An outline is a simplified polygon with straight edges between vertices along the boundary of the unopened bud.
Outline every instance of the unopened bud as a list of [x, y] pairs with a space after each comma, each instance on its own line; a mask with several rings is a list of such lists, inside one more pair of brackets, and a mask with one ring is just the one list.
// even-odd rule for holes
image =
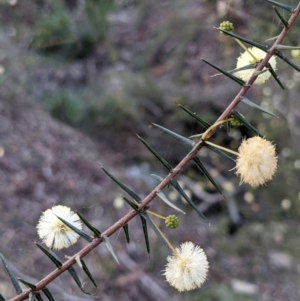
[[167, 228], [169, 228], [173, 229], [177, 228], [179, 224], [179, 220], [177, 216], [173, 215], [168, 215], [170, 216], [166, 217], [165, 222]]
[[[232, 23], [229, 21], [224, 21], [220, 24], [219, 28], [223, 30], [229, 31], [229, 32], [233, 31], [234, 28], [233, 23]], [[224, 34], [222, 31], [221, 34]]]

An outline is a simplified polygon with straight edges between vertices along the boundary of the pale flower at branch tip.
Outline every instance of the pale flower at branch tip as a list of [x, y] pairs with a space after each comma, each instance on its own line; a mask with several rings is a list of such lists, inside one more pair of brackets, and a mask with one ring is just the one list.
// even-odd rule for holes
[[271, 180], [277, 168], [277, 163], [278, 159], [276, 155], [275, 146], [270, 142], [265, 139], [258, 136], [256, 136], [243, 141], [240, 146], [238, 150], [239, 155], [236, 161], [236, 173], [241, 179], [241, 183], [245, 182], [255, 187], [259, 185], [264, 185], [267, 181]]
[[172, 256], [168, 256], [167, 259], [168, 263], [166, 265], [164, 272], [167, 281], [171, 286], [175, 288], [180, 292], [184, 291], [188, 291], [199, 287], [205, 282], [209, 268], [209, 264], [206, 255], [203, 250], [199, 246], [195, 245], [191, 242], [185, 242], [180, 245], [180, 248], [176, 248], [176, 253], [173, 253]]
[[58, 205], [46, 210], [41, 216], [38, 223], [37, 228], [38, 235], [47, 247], [59, 250], [70, 246], [76, 243], [79, 237], [79, 235], [67, 226], [56, 217], [58, 216], [71, 224], [75, 227], [81, 230], [82, 228], [82, 224], [77, 214], [75, 213], [68, 207], [60, 205]]
[[[265, 52], [260, 49], [256, 47], [251, 47], [253, 48], [248, 48], [248, 50], [243, 53], [238, 57], [237, 62], [236, 68], [241, 68], [246, 66], [249, 65], [258, 63], [266, 56], [266, 52]], [[245, 81], [247, 81], [252, 75], [256, 68], [252, 68], [250, 69], [237, 71], [235, 74], [236, 76]], [[268, 71], [265, 71], [265, 72], [259, 75], [258, 76], [254, 83], [259, 85], [264, 83], [271, 77], [271, 73]], [[275, 71], [276, 68], [276, 60], [275, 56], [272, 56], [269, 61], [270, 64]], [[254, 56], [251, 56], [249, 52], [252, 52], [250, 53]], [[267, 70], [267, 68], [262, 69]]]

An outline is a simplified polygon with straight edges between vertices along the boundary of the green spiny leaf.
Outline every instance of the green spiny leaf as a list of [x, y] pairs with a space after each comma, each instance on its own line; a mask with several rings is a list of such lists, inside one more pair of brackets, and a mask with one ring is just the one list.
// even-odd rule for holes
[[119, 264], [118, 258], [117, 257], [115, 253], [108, 237], [104, 235], [103, 238], [104, 241], [107, 247], [107, 248], [117, 263]]
[[166, 169], [168, 172], [172, 172], [173, 169], [171, 165], [162, 157], [143, 139], [139, 136], [137, 135], [138, 138], [148, 149], [161, 163]]
[[269, 68], [269, 70], [272, 75], [277, 82], [284, 91], [285, 89], [283, 85], [279, 79], [279, 78], [275, 71], [269, 62], [267, 65], [267, 68]]
[[247, 128], [251, 130], [257, 135], [261, 137], [262, 137], [264, 136], [260, 134], [258, 130], [247, 121], [239, 112], [235, 111], [233, 111], [232, 114], [234, 117], [244, 124]]
[[[238, 68], [233, 69], [228, 71], [227, 72], [231, 74], [235, 73], [239, 71], [254, 69], [256, 68], [257, 64], [255, 63], [253, 64], [245, 65], [245, 66]], [[221, 73], [217, 73], [219, 74], [215, 74], [210, 77], [214, 77], [219, 76], [224, 74]]]
[[144, 236], [147, 250], [148, 254], [150, 254], [150, 247], [148, 233], [147, 224], [146, 220], [141, 216], [143, 215], [140, 215], [141, 220], [143, 229]]
[[198, 208], [195, 204], [186, 194], [177, 181], [173, 180], [170, 183], [173, 188], [184, 198], [193, 209], [197, 212], [200, 217], [207, 221], [206, 217], [203, 214]]
[[92, 231], [95, 236], [95, 237], [99, 238], [101, 236], [101, 232], [90, 224], [78, 211], [76, 212], [79, 217], [84, 224]]
[[38, 293], [35, 293], [35, 297], [37, 301], [43, 301], [42, 297], [41, 297], [40, 293], [36, 292]]
[[55, 264], [57, 268], [61, 268], [62, 264], [62, 262], [61, 262], [53, 251], [49, 251], [46, 249], [41, 245], [37, 243], [35, 243], [40, 250]]
[[49, 301], [55, 301], [55, 300], [51, 293], [47, 287], [44, 287], [42, 290], [47, 298], [48, 298]]
[[83, 270], [94, 285], [96, 288], [97, 286], [97, 285], [94, 280], [88, 268], [82, 258], [79, 258], [80, 262], [81, 262], [82, 268]]
[[292, 67], [299, 72], [300, 72], [300, 68], [296, 65], [290, 60], [281, 52], [277, 50], [275, 54], [277, 56], [280, 58]]
[[128, 224], [125, 224], [123, 227], [123, 228], [125, 235], [127, 243], [129, 244], [130, 242], [129, 229]]
[[186, 144], [191, 145], [189, 146], [194, 146], [195, 142], [190, 139], [189, 139], [178, 134], [166, 128], [154, 123], [151, 124], [156, 127], [157, 127], [163, 131], [176, 138], [180, 140]]
[[285, 10], [289, 11], [291, 14], [294, 10], [294, 8], [279, 2], [271, 0], [267, 0], [268, 2], [278, 6]]
[[3, 255], [0, 252], [0, 259], [10, 279], [18, 295], [22, 293], [22, 290], [19, 283], [11, 269], [9, 267]]
[[145, 211], [141, 211], [140, 214], [142, 217], [149, 225], [158, 237], [163, 243], [167, 244], [167, 241], [166, 243], [165, 239], [158, 230], [156, 225], [155, 224], [148, 215]]
[[277, 46], [276, 44], [276, 49], [281, 50], [299, 50], [300, 48], [300, 46], [291, 46], [278, 44]]
[[275, 11], [275, 12], [283, 24], [286, 28], [288, 27], [288, 23], [279, 12], [275, 6], [273, 6], [273, 8]]
[[256, 104], [244, 96], [240, 98], [241, 101], [246, 104], [261, 111], [274, 117], [279, 118], [278, 116], [267, 110]]
[[36, 301], [36, 295], [34, 293], [30, 292], [29, 295], [28, 301]]
[[279, 35], [272, 37], [265, 40], [267, 42], [273, 41], [277, 39], [279, 36]]
[[125, 197], [122, 198], [133, 208], [133, 209], [137, 211], [138, 209], [138, 205]]
[[185, 212], [179, 208], [169, 201], [165, 194], [161, 191], [157, 191], [156, 194], [159, 198], [169, 206], [174, 209], [184, 214], [185, 214]]
[[[202, 214], [198, 208], [194, 203], [187, 195], [181, 187], [177, 181], [173, 180], [170, 183], [173, 188], [185, 199], [188, 203], [199, 215], [199, 216], [205, 220], [207, 220], [205, 216]], [[160, 183], [163, 179], [162, 177], [154, 174], [151, 174], [152, 177], [158, 181], [160, 181]]]
[[74, 268], [72, 267], [71, 266], [68, 270], [68, 271], [78, 286], [82, 292], [88, 295], [91, 295], [91, 293], [87, 292], [84, 290], [81, 282]]
[[59, 216], [53, 213], [58, 219], [68, 227], [78, 234], [80, 236], [89, 242], [92, 242], [93, 240], [93, 238], [89, 235], [83, 231], [77, 228], [67, 221]]
[[181, 104], [177, 104], [178, 106], [191, 116], [199, 122], [204, 128], [208, 129], [208, 128], [212, 125], [201, 118], [193, 112], [188, 109], [182, 105]]
[[[201, 138], [203, 134], [204, 133], [199, 133], [201, 134], [196, 134], [188, 137], [191, 139], [199, 139], [197, 140], [201, 139]], [[196, 144], [195, 142], [194, 147]]]
[[106, 174], [117, 184], [127, 193], [137, 202], [139, 203], [141, 200], [141, 198], [134, 192], [128, 187], [117, 179], [112, 175], [103, 167], [101, 167]]
[[20, 278], [17, 278], [19, 282], [20, 282], [24, 284], [33, 291], [36, 290], [36, 286], [35, 285], [28, 282]]
[[239, 78], [228, 72], [220, 68], [204, 59], [201, 58], [202, 61], [214, 68], [228, 77], [237, 83], [242, 86], [244, 86], [245, 82]]
[[151, 174], [151, 178], [152, 177], [156, 180], [161, 182], [164, 178], [160, 176], [155, 174]]
[[262, 50], [266, 52], [268, 51], [268, 47], [265, 46], [261, 44], [250, 40], [240, 36], [228, 31], [218, 28], [217, 29], [225, 34], [238, 39], [239, 40], [249, 44]]
[[198, 157], [194, 157], [193, 160], [198, 168], [202, 171], [202, 172], [213, 185], [217, 190], [219, 193], [225, 197], [222, 192], [222, 190], [218, 184], [217, 184], [209, 173], [204, 166]]

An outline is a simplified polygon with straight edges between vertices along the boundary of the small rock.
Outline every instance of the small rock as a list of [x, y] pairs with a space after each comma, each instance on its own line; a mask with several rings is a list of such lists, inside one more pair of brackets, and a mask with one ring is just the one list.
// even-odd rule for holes
[[231, 285], [233, 290], [238, 293], [249, 295], [254, 295], [258, 293], [258, 289], [257, 285], [251, 283], [236, 279], [232, 279], [231, 281]]
[[290, 268], [292, 264], [292, 262], [291, 258], [288, 254], [281, 252], [270, 252], [269, 254], [269, 258], [270, 264], [274, 266], [274, 267], [283, 268]]

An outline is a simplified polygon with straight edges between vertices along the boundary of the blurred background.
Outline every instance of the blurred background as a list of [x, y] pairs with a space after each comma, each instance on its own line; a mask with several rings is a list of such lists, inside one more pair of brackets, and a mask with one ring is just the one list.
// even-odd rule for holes
[[[242, 50], [231, 38], [221, 35], [215, 28], [226, 19], [234, 23], [235, 33], [264, 44], [271, 44], [265, 40], [278, 35], [282, 26], [271, 5], [264, 0], [140, 0], [34, 0], [30, 1], [0, 0], [0, 223], [1, 251], [17, 276], [35, 283], [55, 268], [32, 242], [37, 241], [36, 226], [41, 212], [57, 204], [69, 206], [82, 214], [102, 232], [131, 209], [120, 199], [124, 193], [100, 170], [102, 165], [144, 198], [157, 184], [150, 174], [166, 175], [164, 170], [138, 140], [135, 134], [142, 136], [174, 167], [189, 150], [187, 146], [151, 126], [152, 121], [188, 137], [202, 132], [203, 128], [177, 105], [183, 105], [210, 123], [214, 122], [241, 88], [223, 76], [210, 77], [217, 72], [200, 61], [201, 57], [226, 70], [235, 68], [237, 58]], [[151, 252], [147, 254], [140, 221], [136, 219], [129, 223], [131, 242], [127, 244], [122, 230], [110, 238], [120, 262], [118, 266], [103, 244], [84, 259], [99, 286], [95, 289], [79, 267], [75, 267], [90, 295], [84, 295], [68, 275], [62, 275], [48, 287], [57, 300], [150, 300], [255, 301], [300, 300], [299, 220], [300, 210], [299, 86], [300, 74], [278, 59], [277, 72], [286, 90], [281, 89], [272, 77], [264, 86], [254, 86], [246, 97], [280, 117], [275, 118], [242, 104], [237, 108], [267, 139], [277, 144], [279, 167], [274, 179], [265, 186], [254, 189], [247, 185], [241, 185], [233, 170], [235, 164], [203, 148], [198, 156], [223, 189], [226, 201], [193, 164], [189, 165], [177, 179], [210, 222], [205, 222], [170, 189], [165, 191], [169, 198], [187, 213], [180, 216], [180, 227], [175, 230], [166, 229], [162, 221], [155, 220], [175, 247], [189, 239], [206, 251], [211, 266], [207, 282], [200, 289], [180, 294], [166, 283], [161, 273], [170, 252], [149, 228]], [[211, 141], [236, 150], [243, 137], [254, 136], [248, 129], [243, 127], [229, 131], [220, 130]], [[6, 299], [17, 295], [2, 267], [0, 273], [0, 292]], [[285, 45], [299, 45], [299, 19], [286, 38]], [[151, 210], [166, 215], [176, 213], [156, 198], [151, 204]], [[76, 245], [58, 253], [61, 259], [78, 251], [87, 243], [81, 239]], [[285, 51], [285, 55], [300, 65], [300, 52]], [[281, 0], [285, 4], [296, 6], [297, 0]], [[287, 19], [289, 13], [280, 10]]]

